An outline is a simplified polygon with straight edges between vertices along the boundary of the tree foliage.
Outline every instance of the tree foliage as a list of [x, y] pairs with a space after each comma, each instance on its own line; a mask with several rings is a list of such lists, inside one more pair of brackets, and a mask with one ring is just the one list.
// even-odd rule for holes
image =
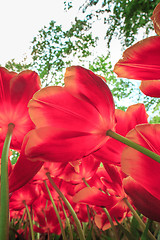
[[11, 71], [13, 71], [19, 73], [24, 70], [31, 69], [32, 67], [32, 63], [28, 63], [27, 61], [27, 57], [24, 57], [22, 61], [18, 62], [17, 63], [15, 59], [13, 59], [9, 60], [5, 65], [5, 69], [6, 68]]
[[[135, 101], [135, 96], [132, 94], [135, 88], [137, 88], [138, 87], [134, 85], [131, 80], [121, 79], [123, 78], [117, 78], [113, 71], [113, 68], [110, 59], [109, 55], [106, 56], [102, 55], [103, 56], [99, 56], [92, 61], [94, 62], [90, 62], [89, 67], [89, 69], [93, 71], [95, 73], [105, 78], [107, 83], [107, 84], [111, 90], [113, 95], [116, 107], [123, 110], [126, 110], [128, 106], [128, 103], [133, 101], [133, 98]], [[123, 100], [125, 99], [126, 101]]]
[[[145, 29], [144, 36], [148, 36], [149, 32], [153, 29], [153, 25], [150, 19], [154, 9], [159, 2], [159, 0], [115, 0], [114, 1], [110, 0], [84, 0], [84, 2], [80, 8], [85, 15], [86, 19], [91, 23], [98, 19], [103, 18], [104, 22], [107, 26], [106, 37], [108, 45], [109, 46], [111, 41], [114, 35], [120, 39], [123, 46], [129, 46], [135, 41], [138, 31], [143, 28]], [[70, 9], [71, 7], [71, 1], [70, 3]]]
[[92, 34], [88, 32], [90, 28], [89, 27], [86, 21], [75, 19], [75, 22], [68, 31], [63, 31], [62, 26], [58, 26], [55, 21], [51, 21], [48, 27], [45, 27], [40, 30], [37, 36], [33, 39], [31, 49], [32, 47], [32, 51], [33, 65], [38, 72], [41, 78], [47, 81], [50, 79], [56, 78], [58, 73], [62, 72], [63, 69], [71, 65], [72, 59], [77, 59], [81, 61], [92, 53], [90, 47], [94, 47], [96, 44], [96, 39], [93, 39]]
[[152, 114], [149, 119], [152, 123], [158, 123], [159, 121], [160, 109], [160, 99], [147, 96], [146, 96], [139, 90], [140, 81], [133, 81], [129, 79], [117, 78], [112, 69], [113, 69], [110, 59], [109, 55], [105, 56], [103, 55], [95, 58], [89, 65], [89, 69], [93, 71], [95, 73], [105, 78], [108, 85], [112, 92], [115, 103], [116, 108], [123, 110], [126, 110], [130, 105], [138, 103], [144, 103], [146, 110], [149, 114]]

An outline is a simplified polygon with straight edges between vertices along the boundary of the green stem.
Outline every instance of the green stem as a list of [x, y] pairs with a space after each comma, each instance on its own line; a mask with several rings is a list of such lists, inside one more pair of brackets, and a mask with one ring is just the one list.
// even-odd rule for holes
[[90, 186], [85, 179], [86, 178], [82, 178], [83, 181], [87, 187], [91, 187]]
[[106, 133], [106, 135], [112, 137], [112, 138], [121, 142], [142, 153], [151, 158], [159, 163], [160, 163], [160, 155], [157, 154], [134, 142], [116, 133], [111, 130], [108, 130]]
[[[107, 209], [103, 207], [102, 208], [104, 211], [109, 221], [115, 237], [115, 240], [119, 240], [119, 239], [116, 228], [115, 227], [111, 217]], [[90, 186], [85, 179], [86, 178], [82, 178], [83, 181], [87, 187], [91, 187]]]
[[108, 219], [114, 234], [115, 239], [118, 240], [119, 240], [119, 239], [116, 228], [109, 213], [107, 209], [103, 207], [102, 209], [103, 209]]
[[[143, 232], [145, 230], [146, 226], [135, 210], [132, 206], [127, 199], [128, 198], [124, 198], [123, 200], [127, 206], [131, 211], [138, 222]], [[151, 240], [156, 240], [156, 239], [150, 231], [148, 229], [148, 236], [149, 236]]]
[[50, 175], [48, 171], [46, 174], [46, 175], [48, 178], [51, 184], [56, 191], [62, 199], [70, 212], [72, 216], [77, 227], [78, 232], [79, 234], [80, 240], [85, 240], [85, 237], [82, 229], [81, 224], [75, 212], [69, 202], [63, 194], [56, 185]]
[[89, 206], [87, 205], [86, 204], [87, 209], [87, 213], [88, 217], [89, 228], [91, 229], [91, 232], [93, 240], [96, 240], [95, 234], [93, 228], [93, 224], [92, 224], [89, 210]]
[[63, 211], [66, 219], [66, 227], [68, 227], [69, 236], [70, 240], [73, 240], [73, 236], [71, 226], [70, 221], [68, 217], [65, 209], [62, 202], [61, 198], [59, 196], [59, 200]]
[[49, 196], [53, 206], [55, 212], [60, 225], [61, 230], [63, 238], [65, 240], [67, 239], [65, 233], [62, 223], [61, 219], [56, 206], [51, 194], [48, 186], [46, 182], [46, 180], [44, 180], [44, 183]]
[[32, 240], [35, 240], [33, 228], [33, 225], [30, 212], [28, 207], [25, 201], [24, 200], [24, 205], [25, 205], [28, 217], [30, 225], [31, 237]]
[[9, 236], [9, 195], [8, 176], [8, 155], [11, 139], [14, 127], [14, 123], [13, 125], [12, 123], [8, 125], [8, 129], [4, 143], [1, 158], [1, 191], [0, 208], [1, 206], [0, 213], [0, 239], [3, 240], [8, 240]]

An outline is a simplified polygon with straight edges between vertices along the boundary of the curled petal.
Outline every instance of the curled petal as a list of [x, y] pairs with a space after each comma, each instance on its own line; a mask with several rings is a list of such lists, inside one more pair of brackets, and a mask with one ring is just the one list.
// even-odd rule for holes
[[[152, 159], [141, 153], [127, 146], [124, 150], [122, 154], [121, 167], [122, 165], [122, 171], [133, 178], [136, 181], [151, 194], [155, 197], [159, 199], [160, 199], [160, 189], [159, 185], [160, 179], [160, 164]], [[138, 125], [126, 135], [127, 138], [156, 153], [160, 155], [160, 137], [159, 139], [160, 131], [160, 124], [141, 124], [143, 125]]]
[[123, 54], [123, 58], [121, 59], [115, 64], [114, 71], [118, 76], [118, 77], [122, 77], [131, 79], [142, 80], [159, 80], [160, 78], [160, 37], [158, 36], [153, 36], [155, 37], [150, 37], [140, 41], [135, 44], [126, 50]]
[[142, 92], [146, 95], [152, 97], [160, 98], [160, 80], [149, 80], [151, 81], [147, 80], [149, 81], [142, 81], [140, 87], [139, 87]]

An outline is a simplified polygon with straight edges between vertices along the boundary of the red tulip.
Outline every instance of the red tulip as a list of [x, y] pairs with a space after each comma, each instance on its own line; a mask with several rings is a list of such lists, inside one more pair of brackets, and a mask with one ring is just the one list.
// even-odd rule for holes
[[76, 184], [74, 183], [79, 183], [83, 182], [83, 178], [84, 179], [87, 181], [92, 178], [93, 175], [95, 174], [100, 163], [93, 155], [89, 155], [89, 156], [82, 158], [81, 161], [78, 161], [78, 165], [74, 166], [73, 167], [72, 162], [67, 164], [63, 171], [59, 177], [66, 181], [70, 182]]
[[114, 129], [115, 123], [114, 108], [114, 104], [111, 92], [105, 82], [99, 77], [90, 71], [78, 66], [74, 66], [67, 69], [65, 76], [65, 87], [61, 87], [57, 86], [44, 88], [35, 94], [29, 104], [29, 110], [31, 118], [37, 127], [32, 133], [26, 146], [26, 153], [30, 160], [34, 160], [39, 154], [39, 160], [46, 161], [61, 161], [65, 162], [78, 160], [87, 155], [100, 148], [109, 138], [106, 134], [107, 129]]
[[[105, 175], [104, 172], [100, 179], [102, 183], [103, 184], [104, 184], [106, 188], [106, 192], [100, 190], [95, 187], [88, 187], [81, 189], [78, 193], [77, 192], [73, 198], [73, 201], [77, 203], [84, 203], [99, 207], [104, 207], [110, 212], [115, 214], [115, 216], [113, 216], [113, 218], [119, 215], [120, 212], [122, 213], [123, 211], [123, 214], [120, 214], [122, 217], [123, 215], [127, 208], [125, 206], [124, 208], [123, 198], [126, 196], [123, 189], [122, 184], [122, 174], [119, 168], [113, 165], [107, 165], [106, 163], [105, 168]], [[99, 189], [103, 189], [103, 186], [102, 188]], [[117, 208], [117, 213], [116, 211]]]
[[[153, 36], [154, 37], [150, 37], [138, 42], [126, 50], [123, 54], [123, 58], [121, 59], [115, 64], [114, 71], [118, 76], [118, 77], [122, 77], [131, 79], [142, 80], [141, 84], [140, 89], [145, 95], [152, 97], [160, 97], [160, 86], [159, 82], [160, 78], [160, 36]], [[160, 3], [159, 3], [154, 10], [151, 18], [153, 22], [155, 31], [158, 35], [160, 35], [160, 17], [159, 19], [160, 11]], [[142, 81], [145, 80], [147, 81]]]
[[9, 206], [11, 210], [20, 210], [24, 208], [25, 208], [25, 203], [27, 206], [31, 206], [35, 200], [36, 199], [39, 197], [39, 193], [40, 194], [38, 185], [27, 183], [29, 184], [27, 184], [13, 193], [9, 201]]
[[123, 54], [123, 58], [121, 59], [115, 64], [114, 71], [118, 76], [118, 77], [122, 77], [131, 79], [144, 80], [159, 80], [160, 78], [160, 37], [158, 36], [153, 36], [140, 41], [135, 44], [126, 50]]
[[[61, 231], [59, 223], [57, 217], [53, 208], [52, 205], [50, 205], [41, 213], [37, 212], [36, 215], [37, 216], [36, 219], [39, 225], [39, 227], [35, 225], [34, 226], [34, 230], [35, 232], [44, 233], [50, 233], [61, 234]], [[62, 223], [64, 228], [64, 220]]]
[[[122, 154], [122, 160], [121, 162], [122, 170], [126, 174], [130, 176], [143, 188], [156, 198], [160, 200], [160, 188], [159, 184], [160, 180], [160, 164], [154, 160], [139, 152], [127, 146], [124, 150]], [[127, 138], [154, 152], [160, 155], [160, 137], [159, 139], [160, 131], [160, 124], [141, 124], [143, 125], [138, 125], [126, 135]]]
[[11, 144], [11, 148], [18, 149], [20, 150], [23, 139], [27, 132], [34, 128], [34, 125], [29, 116], [27, 106], [29, 101], [32, 97], [35, 92], [40, 89], [40, 81], [39, 76], [35, 72], [28, 70], [22, 72], [18, 74], [14, 72], [10, 72], [4, 68], [0, 67], [0, 143], [5, 141], [4, 140], [7, 132], [8, 124], [13, 123], [15, 127], [14, 127]]
[[66, 163], [52, 162], [45, 162], [41, 168], [34, 177], [32, 181], [41, 182], [49, 178], [45, 174], [49, 172], [51, 177], [54, 178], [60, 175], [64, 170], [66, 166]]
[[[105, 169], [103, 168], [105, 167], [99, 166], [96, 172], [90, 179], [85, 179], [89, 185], [91, 187], [95, 187], [96, 189], [100, 189], [105, 192], [107, 191], [106, 188], [106, 187], [102, 181], [101, 182], [101, 178], [106, 177], [106, 174], [108, 178], [108, 174], [107, 174]], [[81, 182], [80, 182], [76, 185], [75, 190], [76, 193], [80, 191], [81, 190], [86, 187], [86, 183], [83, 182], [85, 181]]]
[[[126, 213], [122, 207], [123, 206], [118, 205], [114, 207], [113, 207], [110, 212], [110, 215], [115, 226], [117, 224], [116, 219], [119, 223], [122, 222], [126, 215]], [[106, 217], [106, 213], [102, 212], [95, 215], [95, 223], [99, 229], [102, 229], [104, 231], [110, 228], [111, 226], [107, 216]]]
[[[127, 111], [125, 112], [119, 109], [115, 111], [115, 114], [117, 122], [115, 129], [115, 132], [125, 137], [128, 132], [132, 129], [138, 124], [145, 123], [147, 123], [147, 120], [148, 116], [146, 112], [144, 104], [136, 104], [128, 107]], [[114, 139], [110, 138], [102, 148], [92, 154], [95, 156], [95, 157], [104, 163], [109, 163], [116, 164], [120, 165], [121, 159], [121, 154], [126, 145]]]

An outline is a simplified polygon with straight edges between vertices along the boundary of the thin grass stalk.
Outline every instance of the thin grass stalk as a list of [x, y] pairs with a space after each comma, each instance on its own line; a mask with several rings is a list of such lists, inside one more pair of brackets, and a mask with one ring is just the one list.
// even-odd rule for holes
[[85, 237], [82, 229], [81, 224], [76, 214], [68, 200], [66, 198], [56, 185], [51, 177], [49, 172], [47, 172], [46, 175], [48, 178], [51, 184], [56, 191], [62, 199], [70, 212], [73, 218], [76, 225], [80, 240], [85, 240]]

